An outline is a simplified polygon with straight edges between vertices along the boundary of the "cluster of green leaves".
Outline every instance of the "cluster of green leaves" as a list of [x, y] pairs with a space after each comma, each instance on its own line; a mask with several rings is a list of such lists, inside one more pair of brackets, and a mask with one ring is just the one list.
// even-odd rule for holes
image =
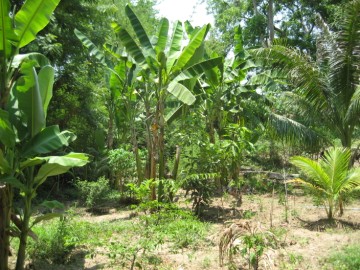
[[89, 208], [92, 208], [100, 204], [106, 200], [111, 191], [109, 180], [104, 177], [100, 177], [99, 179], [95, 181], [77, 180], [75, 183], [76, 188], [79, 190], [80, 199], [84, 202], [85, 206]]

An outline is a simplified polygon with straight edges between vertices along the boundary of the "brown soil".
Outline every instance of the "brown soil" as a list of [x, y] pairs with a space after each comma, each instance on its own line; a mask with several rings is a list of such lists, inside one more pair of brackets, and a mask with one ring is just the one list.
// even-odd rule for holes
[[[279, 238], [280, 243], [279, 248], [267, 251], [266, 259], [262, 263], [261, 269], [296, 269], [301, 270], [306, 269], [321, 270], [324, 259], [331, 253], [347, 245], [360, 242], [360, 202], [356, 201], [346, 207], [344, 216], [331, 223], [327, 221], [324, 209], [313, 205], [311, 198], [300, 195], [288, 197], [288, 219], [285, 221], [285, 207], [276, 193], [273, 199], [271, 194], [265, 195], [244, 195], [242, 206], [234, 208], [235, 200], [231, 196], [213, 199], [209, 209], [205, 211], [204, 219], [211, 223], [207, 238], [209, 242], [197, 250], [183, 250], [176, 254], [169, 253], [165, 247], [160, 248], [156, 255], [160, 257], [162, 261], [161, 266], [145, 268], [150, 269], [177, 270], [228, 269], [228, 266], [219, 267], [219, 244], [222, 233], [231, 223], [250, 218], [250, 222], [259, 226], [264, 230], [269, 230], [271, 226], [276, 229], [284, 232]], [[52, 269], [58, 270], [73, 269], [125, 269], [119, 266], [110, 266], [108, 256], [98, 255], [89, 259], [84, 251], [78, 250], [72, 256], [71, 263], [65, 266], [59, 266], [49, 265], [44, 262], [33, 262], [33, 270]], [[130, 210], [120, 210], [115, 208], [109, 210], [108, 214], [96, 216], [81, 210], [82, 218], [87, 221], [99, 222], [133, 218]]]

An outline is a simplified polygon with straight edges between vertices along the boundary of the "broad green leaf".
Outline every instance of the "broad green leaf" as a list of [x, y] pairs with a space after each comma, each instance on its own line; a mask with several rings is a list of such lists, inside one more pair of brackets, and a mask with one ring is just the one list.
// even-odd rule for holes
[[80, 167], [86, 165], [88, 162], [88, 156], [82, 153], [71, 153], [64, 156], [53, 156], [49, 157], [47, 163], [42, 165], [39, 170], [35, 178], [34, 179], [35, 189], [39, 187], [47, 178], [47, 177], [59, 175], [67, 172], [70, 168], [75, 167]]
[[194, 28], [188, 20], [187, 19], [184, 23], [186, 33], [190, 38], [191, 40], [192, 34], [193, 36], [195, 30]]
[[131, 24], [143, 50], [145, 57], [150, 56], [155, 57], [155, 52], [153, 48], [149, 38], [146, 32], [141, 23], [134, 12], [129, 5], [126, 5], [125, 10], [126, 14], [129, 19]]
[[190, 92], [188, 88], [187, 88], [183, 85], [177, 82], [171, 82], [166, 90], [174, 96], [179, 100], [184, 103], [188, 105], [192, 105], [195, 101], [196, 99], [194, 95]]
[[163, 18], [160, 20], [157, 39], [157, 43], [155, 47], [155, 50], [158, 55], [160, 52], [164, 52], [166, 47], [168, 35], [169, 27], [169, 21], [165, 18]]
[[127, 31], [119, 26], [118, 24], [112, 22], [112, 26], [114, 30], [117, 34], [121, 43], [126, 49], [128, 53], [136, 62], [140, 64], [144, 64], [145, 62], [145, 57], [141, 49], [136, 43]]
[[45, 128], [29, 141], [24, 147], [21, 154], [23, 157], [27, 157], [40, 154], [45, 154], [55, 150], [57, 150], [64, 146], [68, 146], [69, 140], [71, 137], [68, 131], [60, 132], [59, 127], [57, 126], [51, 126]]
[[26, 161], [20, 163], [20, 168], [21, 170], [27, 167], [31, 167], [34, 166], [39, 165], [45, 162], [50, 158], [48, 157], [34, 157], [36, 158], [32, 158], [25, 160]]
[[6, 59], [10, 57], [11, 53], [11, 43], [15, 41], [16, 41], [16, 36], [13, 29], [11, 19], [9, 16], [10, 10], [10, 5], [8, 0], [4, 0], [0, 1], [0, 17], [1, 15], [0, 22], [0, 60], [2, 57], [5, 62], [7, 60]]
[[8, 162], [4, 156], [3, 152], [0, 148], [0, 175], [3, 174], [9, 173], [11, 172], [11, 168]]
[[176, 71], [182, 69], [188, 62], [191, 59], [195, 52], [197, 48], [201, 45], [204, 40], [209, 28], [209, 25], [207, 25], [202, 27], [190, 41], [188, 45], [184, 48], [175, 64], [174, 68], [173, 66], [173, 71]]
[[[31, 93], [31, 117], [30, 115], [26, 116], [28, 117], [28, 129], [30, 123], [31, 132], [31, 137], [33, 137], [41, 131], [46, 125], [45, 115], [43, 107], [43, 104], [41, 96], [39, 83], [38, 76], [36, 72], [35, 68], [33, 68], [33, 75], [35, 79], [35, 83], [34, 87], [30, 89]], [[30, 118], [30, 122], [29, 121]]]
[[204, 71], [213, 69], [214, 67], [219, 66], [223, 63], [223, 58], [221, 57], [216, 57], [218, 58], [209, 59], [198, 63], [194, 65], [189, 67], [183, 71], [177, 76], [172, 80], [177, 82], [193, 78], [202, 74]]
[[51, 209], [63, 209], [65, 208], [64, 204], [56, 200], [51, 200], [53, 201], [43, 201], [39, 206], [45, 207]]
[[21, 190], [21, 191], [26, 192], [27, 190], [26, 186], [22, 183], [16, 178], [12, 176], [8, 176], [6, 177], [0, 178], [0, 183], [3, 183], [8, 184], [12, 186]]
[[43, 106], [43, 110], [45, 115], [45, 120], [46, 118], [48, 106], [52, 97], [52, 93], [54, 80], [54, 69], [50, 66], [44, 66], [40, 71], [38, 75], [39, 84], [41, 97]]
[[181, 52], [181, 48], [183, 36], [182, 22], [177, 21], [174, 26], [174, 28], [172, 36], [170, 42], [170, 46], [168, 56], [167, 65], [167, 72], [169, 73], [173, 66], [175, 62], [178, 58]]
[[27, 0], [22, 6], [15, 16], [15, 23], [16, 27], [15, 32], [19, 38], [19, 42], [17, 45], [18, 49], [23, 47], [35, 39], [38, 32], [42, 30], [50, 21], [50, 17], [58, 4], [61, 0]]
[[4, 145], [9, 147], [13, 147], [15, 144], [16, 136], [9, 120], [9, 113], [6, 111], [0, 109], [0, 142]]
[[48, 162], [50, 164], [57, 164], [61, 166], [78, 167], [80, 167], [85, 165], [89, 162], [89, 158], [86, 154], [82, 153], [78, 153], [72, 152], [64, 156], [50, 156]]
[[17, 54], [14, 58], [12, 64], [11, 63], [12, 68], [19, 68], [22, 64], [23, 62], [27, 61], [32, 63], [37, 67], [42, 67], [47, 66], [51, 64], [48, 58], [42, 54], [33, 52], [32, 53], [24, 54]]
[[85, 47], [87, 47], [90, 51], [90, 56], [94, 55], [102, 64], [106, 66], [105, 57], [105, 56], [102, 51], [99, 50], [96, 45], [81, 32], [79, 30], [75, 29], [74, 32], [75, 34]]
[[235, 28], [235, 33], [234, 40], [235, 44], [234, 53], [237, 59], [238, 57], [242, 58], [243, 55], [239, 55], [244, 52], [242, 36], [242, 29], [240, 25]]
[[174, 108], [168, 113], [165, 115], [165, 120], [168, 125], [172, 123], [174, 119], [175, 120], [179, 115], [181, 115], [183, 108], [183, 104], [179, 106], [175, 108]]
[[109, 83], [111, 92], [112, 93], [112, 97], [115, 100], [119, 98], [122, 91], [126, 83], [126, 62], [124, 61], [120, 61], [111, 71]]
[[31, 228], [35, 225], [42, 221], [48, 220], [59, 217], [61, 217], [64, 215], [61, 213], [48, 213], [43, 215], [42, 215], [35, 218], [35, 219], [30, 227]]

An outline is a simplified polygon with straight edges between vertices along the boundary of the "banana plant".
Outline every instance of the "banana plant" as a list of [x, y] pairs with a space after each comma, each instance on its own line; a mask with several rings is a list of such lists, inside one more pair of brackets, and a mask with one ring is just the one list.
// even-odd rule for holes
[[[46, 127], [46, 112], [52, 96], [52, 87], [54, 79], [54, 69], [49, 65], [49, 61], [42, 55], [37, 53], [19, 54], [19, 50], [35, 39], [38, 32], [48, 24], [50, 17], [60, 0], [27, 0], [14, 16], [10, 15], [10, 3], [6, 0], [1, 0], [0, 5], [0, 60], [1, 64], [0, 75], [0, 210], [0, 270], [8, 270], [8, 256], [10, 252], [9, 236], [10, 232], [19, 236], [20, 240], [16, 265], [16, 270], [24, 269], [25, 254], [27, 239], [31, 227], [41, 221], [56, 216], [56, 213], [37, 217], [31, 221], [32, 209], [32, 200], [36, 195], [36, 190], [48, 177], [67, 172], [72, 167], [85, 165], [88, 161], [88, 157], [81, 153], [70, 153], [64, 156], [45, 156], [67, 145], [77, 137], [70, 132], [66, 131], [61, 132], [57, 126]], [[10, 221], [14, 211], [12, 205], [13, 189], [19, 189], [23, 199], [23, 208], [20, 220], [16, 217], [18, 229], [14, 231], [10, 229]]]
[[[166, 121], [168, 119], [165, 114], [166, 106], [166, 101], [171, 99], [187, 106], [192, 105], [196, 99], [192, 92], [192, 89], [197, 79], [206, 71], [222, 63], [222, 57], [217, 57], [204, 60], [204, 41], [211, 25], [207, 25], [201, 28], [192, 29], [189, 40], [184, 40], [184, 32], [183, 25], [180, 21], [175, 23], [171, 37], [169, 37], [169, 21], [164, 18], [160, 20], [157, 35], [151, 39], [144, 29], [140, 21], [131, 7], [128, 4], [125, 9], [126, 14], [135, 33], [135, 37], [132, 37], [126, 29], [116, 23], [111, 24], [120, 42], [125, 49], [129, 62], [132, 62], [137, 71], [137, 79], [144, 90], [137, 92], [144, 104], [146, 115], [146, 122], [148, 137], [147, 141], [149, 153], [149, 172], [145, 177], [153, 179], [157, 178], [156, 161], [155, 155], [159, 157], [159, 171], [158, 176], [160, 179], [164, 178], [165, 168], [164, 145], [164, 140]], [[104, 51], [99, 49], [87, 38], [78, 31], [74, 32], [82, 42], [98, 60], [109, 68]], [[114, 84], [124, 85], [123, 73], [119, 73], [115, 68], [110, 68]], [[105, 51], [113, 57], [120, 58], [113, 52]], [[189, 42], [186, 46], [182, 46], [185, 42]], [[151, 109], [153, 105], [155, 109]]]
[[[152, 137], [150, 178], [154, 179], [158, 176], [160, 179], [164, 178], [165, 170], [164, 141], [166, 121], [165, 118], [166, 101], [169, 99], [176, 100], [188, 106], [192, 105], [196, 99], [192, 92], [194, 82], [198, 78], [206, 71], [222, 63], [222, 57], [217, 57], [204, 60], [204, 55], [203, 44], [210, 27], [210, 25], [206, 25], [200, 28], [193, 29], [188, 41], [184, 39], [184, 31], [183, 24], [178, 21], [173, 27], [173, 32], [170, 38], [168, 34], [169, 30], [169, 21], [164, 18], [159, 21], [158, 33], [153, 42], [146, 32], [137, 16], [128, 4], [125, 9], [125, 12], [135, 33], [135, 38], [132, 37], [126, 29], [115, 23], [111, 24], [124, 48], [142, 70], [143, 74], [147, 74], [150, 79], [147, 83], [153, 87], [154, 95], [155, 110], [152, 115], [151, 132]], [[159, 170], [158, 175], [156, 171], [156, 161], [155, 156], [158, 156]], [[152, 198], [155, 199], [155, 193]], [[187, 45], [182, 45], [187, 42]]]

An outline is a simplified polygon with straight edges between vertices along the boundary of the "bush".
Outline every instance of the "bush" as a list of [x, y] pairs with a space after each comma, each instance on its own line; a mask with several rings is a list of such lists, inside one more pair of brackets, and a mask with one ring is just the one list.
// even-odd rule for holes
[[63, 217], [58, 220], [53, 220], [46, 228], [43, 226], [39, 226], [34, 229], [35, 232], [38, 236], [38, 241], [29, 241], [28, 251], [31, 259], [45, 259], [50, 261], [51, 263], [62, 264], [66, 263], [69, 253], [76, 247], [77, 238], [71, 235], [72, 231], [70, 223], [70, 219], [67, 217]]
[[92, 208], [96, 205], [105, 201], [111, 190], [109, 184], [109, 180], [104, 178], [105, 177], [101, 177], [96, 181], [92, 182], [84, 180], [82, 181], [78, 181], [76, 182], [76, 186], [79, 190], [81, 199], [84, 203], [86, 207], [91, 208]]

